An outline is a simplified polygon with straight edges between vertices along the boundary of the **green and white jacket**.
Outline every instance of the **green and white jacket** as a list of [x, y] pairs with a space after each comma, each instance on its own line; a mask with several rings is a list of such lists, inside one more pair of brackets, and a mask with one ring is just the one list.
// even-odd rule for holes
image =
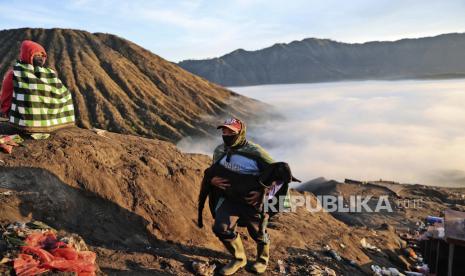
[[72, 95], [57, 76], [56, 72], [52, 69], [19, 62], [17, 62], [13, 69], [13, 91], [12, 104], [10, 114], [10, 123], [16, 127], [30, 133], [50, 132], [68, 126], [74, 125], [75, 121], [74, 109]]

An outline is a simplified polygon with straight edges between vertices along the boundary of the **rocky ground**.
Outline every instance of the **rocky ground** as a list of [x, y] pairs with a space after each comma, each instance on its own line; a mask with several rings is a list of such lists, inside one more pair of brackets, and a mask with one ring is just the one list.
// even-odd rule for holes
[[[204, 216], [207, 227], [200, 229], [196, 227], [196, 202], [203, 170], [211, 163], [210, 158], [203, 155], [181, 153], [172, 143], [126, 135], [73, 128], [59, 131], [46, 140], [27, 140], [10, 155], [0, 153], [0, 200], [2, 204], [0, 219], [3, 223], [18, 221], [40, 220], [57, 229], [80, 235], [97, 255], [97, 261], [102, 273], [113, 275], [193, 275], [192, 262], [207, 263], [219, 267], [228, 261], [227, 254], [208, 226], [213, 222], [209, 213]], [[280, 214], [273, 219], [269, 230], [272, 240], [272, 256], [269, 270], [266, 275], [288, 274], [293, 275], [370, 275], [372, 264], [404, 270], [409, 261], [401, 255], [403, 243], [399, 238], [395, 226], [412, 226], [426, 214], [436, 215], [446, 208], [462, 208], [464, 203], [461, 197], [463, 191], [416, 186], [408, 187], [401, 192], [400, 199], [421, 197], [426, 203], [421, 210], [398, 210], [392, 215], [373, 218], [366, 214], [344, 217], [324, 212], [310, 212], [303, 207], [297, 208], [296, 212]], [[383, 188], [337, 183], [326, 193], [358, 193], [377, 194], [386, 192]], [[241, 230], [250, 261], [255, 257], [254, 242]], [[293, 190], [291, 194], [308, 196], [314, 204], [319, 193]], [[363, 237], [367, 243], [380, 250], [364, 248], [361, 244]], [[238, 275], [248, 275], [247, 270], [242, 270]], [[457, 200], [451, 201], [452, 193]]]

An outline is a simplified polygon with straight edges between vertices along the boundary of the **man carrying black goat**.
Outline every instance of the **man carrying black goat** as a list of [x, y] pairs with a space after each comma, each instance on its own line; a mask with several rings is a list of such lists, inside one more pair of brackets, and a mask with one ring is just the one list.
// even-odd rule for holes
[[[247, 227], [248, 232], [257, 244], [257, 258], [250, 269], [257, 273], [264, 273], [268, 264], [270, 253], [270, 240], [266, 228], [269, 215], [264, 210], [264, 201], [276, 197], [282, 196], [288, 199], [288, 185], [290, 181], [299, 181], [292, 177], [289, 166], [284, 162], [275, 163], [271, 157], [263, 148], [256, 144], [246, 140], [246, 125], [238, 119], [233, 118], [228, 120], [217, 128], [222, 130], [223, 143], [216, 148], [213, 155], [213, 164], [205, 173], [199, 198], [199, 226], [203, 227], [202, 212], [205, 200], [209, 195], [209, 207], [215, 219], [213, 230], [215, 234], [235, 258], [220, 270], [221, 275], [232, 275], [247, 264], [247, 259], [242, 241], [236, 230], [237, 225]], [[289, 207], [289, 200], [285, 200], [282, 207]]]

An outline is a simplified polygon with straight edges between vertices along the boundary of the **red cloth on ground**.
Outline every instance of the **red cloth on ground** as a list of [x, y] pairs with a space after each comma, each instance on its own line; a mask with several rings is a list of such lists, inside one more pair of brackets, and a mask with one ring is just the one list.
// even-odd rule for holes
[[50, 232], [41, 233], [37, 232], [29, 235], [25, 240], [26, 246], [21, 247], [21, 253], [14, 261], [14, 268], [18, 276], [26, 276], [35, 275], [52, 270], [56, 270], [66, 272], [74, 272], [81, 276], [94, 276], [96, 269], [95, 263], [96, 259], [96, 253], [88, 251], [77, 251], [73, 248], [62, 242], [58, 241], [54, 233]]
[[39, 268], [40, 264], [40, 262], [34, 259], [33, 256], [25, 254], [20, 254], [16, 260], [15, 258], [14, 264], [14, 268], [17, 276], [23, 276], [38, 275], [45, 272], [49, 271], [48, 269], [44, 268]]
[[34, 247], [39, 247], [44, 248], [42, 247], [51, 248], [57, 248], [56, 244], [58, 243], [56, 236], [53, 232], [44, 232], [46, 233], [35, 232], [26, 237], [25, 242], [27, 246]]
[[61, 259], [63, 260], [54, 260], [50, 262], [45, 263], [43, 266], [44, 268], [53, 269], [65, 272], [77, 272], [79, 276], [82, 273], [91, 273], [95, 272], [95, 265], [82, 260], [67, 260]]
[[23, 254], [27, 254], [37, 257], [41, 264], [42, 263], [46, 263], [54, 260], [54, 256], [52, 254], [45, 250], [38, 247], [23, 246], [22, 248], [21, 246], [21, 251]]
[[59, 257], [63, 258], [67, 260], [77, 260], [78, 258], [78, 253], [72, 248], [57, 248], [52, 251], [53, 256]]

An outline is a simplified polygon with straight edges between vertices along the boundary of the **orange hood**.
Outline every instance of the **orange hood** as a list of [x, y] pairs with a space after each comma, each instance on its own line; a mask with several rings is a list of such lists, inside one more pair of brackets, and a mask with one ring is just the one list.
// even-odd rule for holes
[[20, 56], [20, 61], [30, 64], [34, 63], [32, 62], [34, 54], [40, 53], [44, 54], [46, 60], [47, 55], [44, 48], [39, 44], [30, 40], [24, 40], [21, 45]]

